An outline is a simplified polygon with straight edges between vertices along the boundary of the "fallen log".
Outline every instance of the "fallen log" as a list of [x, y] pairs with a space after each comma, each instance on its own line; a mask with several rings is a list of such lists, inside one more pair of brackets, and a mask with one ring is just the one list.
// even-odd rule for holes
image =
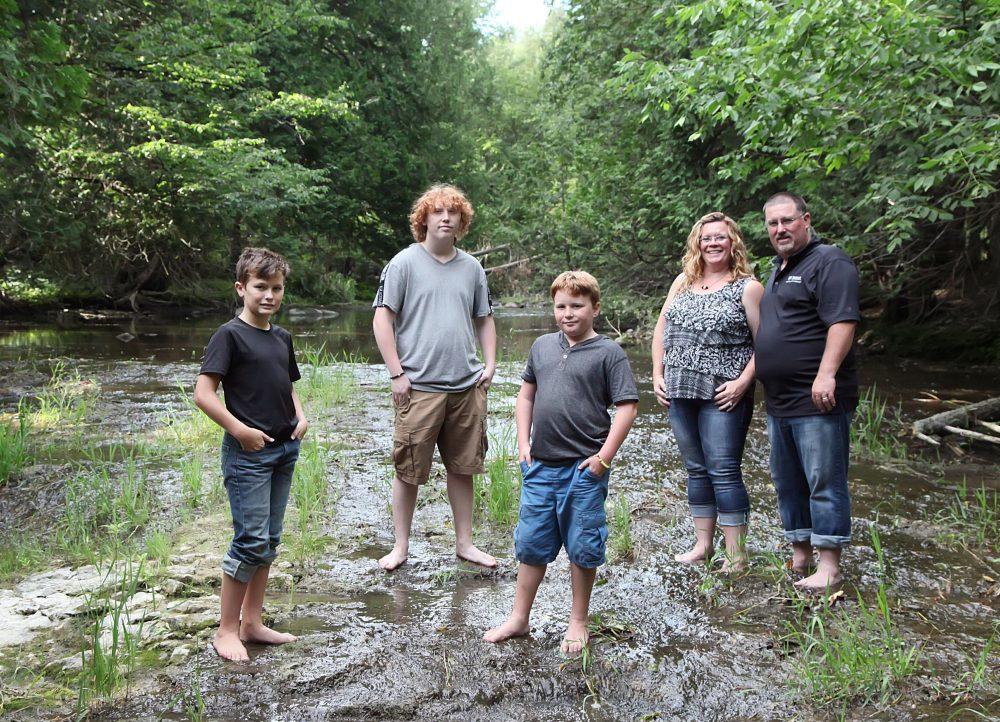
[[914, 422], [912, 428], [914, 436], [926, 440], [932, 435], [941, 435], [953, 433], [968, 437], [1000, 444], [1000, 437], [971, 431], [967, 428], [978, 424], [993, 431], [997, 429], [996, 424], [989, 423], [990, 420], [1000, 418], [1000, 397], [995, 397], [942, 412]]

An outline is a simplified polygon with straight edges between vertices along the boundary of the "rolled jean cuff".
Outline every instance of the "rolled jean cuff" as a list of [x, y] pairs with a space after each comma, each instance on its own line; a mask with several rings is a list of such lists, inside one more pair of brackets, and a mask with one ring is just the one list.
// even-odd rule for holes
[[227, 553], [223, 558], [221, 566], [224, 573], [239, 582], [247, 584], [259, 568], [269, 564], [261, 564], [255, 565], [240, 561]]
[[801, 543], [805, 542], [812, 543], [812, 528], [807, 529], [785, 530], [783, 533], [786, 540], [792, 543]]
[[689, 509], [692, 517], [697, 518], [715, 518], [717, 514], [716, 506], [712, 504], [689, 504]]
[[827, 535], [811, 534], [810, 541], [813, 547], [820, 548], [840, 548], [849, 545], [851, 540], [850, 536]]
[[749, 510], [744, 511], [728, 512], [718, 512], [718, 524], [721, 526], [740, 526], [747, 525], [748, 522]]

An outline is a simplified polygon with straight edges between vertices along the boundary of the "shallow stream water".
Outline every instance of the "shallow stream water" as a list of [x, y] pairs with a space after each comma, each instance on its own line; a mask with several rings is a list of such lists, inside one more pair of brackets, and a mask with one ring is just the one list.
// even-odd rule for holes
[[[609, 504], [624, 496], [631, 511], [634, 559], [615, 558], [599, 571], [591, 608], [599, 623], [590, 664], [562, 659], [559, 648], [570, 606], [568, 563], [564, 555], [551, 565], [534, 607], [531, 636], [495, 646], [481, 642], [482, 631], [502, 621], [511, 609], [516, 571], [510, 531], [478, 523], [476, 543], [501, 558], [499, 569], [490, 573], [457, 561], [442, 477], [421, 490], [408, 564], [393, 574], [383, 574], [374, 562], [393, 544], [388, 495], [391, 407], [367, 309], [339, 309], [336, 318], [288, 314], [279, 323], [291, 330], [298, 346], [320, 346], [354, 361], [349, 365], [358, 385], [357, 397], [328, 418], [314, 419], [311, 431], [338, 449], [328, 479], [340, 496], [325, 530], [333, 540], [326, 553], [295, 579], [294, 589], [271, 596], [266, 606], [276, 626], [301, 636], [299, 643], [278, 648], [251, 647], [249, 664], [223, 663], [205, 645], [178, 663], [139, 672], [128, 695], [101, 710], [101, 719], [188, 719], [184, 704], [199, 689], [209, 720], [427, 719], [523, 720], [714, 719], [813, 719], [829, 713], [799, 704], [794, 653], [779, 640], [790, 612], [790, 576], [767, 569], [786, 555], [767, 469], [768, 449], [760, 393], [743, 463], [753, 506], [748, 544], [753, 561], [750, 575], [729, 581], [672, 561], [693, 539], [684, 492], [685, 475], [669, 425], [653, 398], [647, 348], [628, 349], [641, 393], [639, 417], [614, 466]], [[872, 602], [879, 580], [888, 584], [900, 633], [923, 650], [923, 669], [901, 697], [883, 709], [848, 708], [847, 718], [947, 719], [956, 709], [942, 689], [959, 678], [971, 655], [982, 648], [998, 615], [996, 538], [982, 551], [943, 544], [938, 513], [950, 503], [957, 483], [999, 489], [997, 457], [979, 448], [962, 458], [946, 448], [939, 463], [886, 464], [856, 459], [851, 471], [855, 543], [845, 554], [846, 606]], [[81, 320], [69, 313], [61, 322], [0, 324], [0, 411], [8, 411], [48, 379], [40, 361], [59, 358], [101, 387], [99, 425], [106, 436], [146, 429], [180, 406], [179, 385], [191, 389], [206, 340], [225, 317]], [[928, 397], [973, 401], [998, 393], [998, 369], [934, 365], [877, 357], [862, 359], [862, 380], [910, 419], [945, 408]], [[554, 329], [548, 310], [504, 309], [497, 313], [501, 363], [490, 398], [491, 434], [510, 427], [520, 368], [534, 337]], [[45, 491], [21, 487], [0, 490], [3, 525], [30, 525], [46, 514]], [[973, 709], [995, 712], [996, 690], [962, 701]], [[885, 550], [888, 572], [881, 571], [870, 540], [874, 526]], [[177, 482], [163, 473], [164, 498], [169, 500]]]

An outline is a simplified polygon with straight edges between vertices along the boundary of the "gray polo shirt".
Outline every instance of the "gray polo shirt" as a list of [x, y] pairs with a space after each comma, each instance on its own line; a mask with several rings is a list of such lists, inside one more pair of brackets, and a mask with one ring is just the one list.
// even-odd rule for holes
[[570, 347], [562, 331], [540, 336], [533, 344], [522, 377], [526, 381], [537, 385], [532, 414], [531, 458], [550, 463], [567, 463], [591, 456], [600, 450], [607, 438], [612, 423], [608, 408], [614, 404], [638, 401], [638, 392], [627, 357], [619, 345], [601, 335]]
[[469, 254], [456, 249], [456, 255], [446, 263], [440, 262], [418, 243], [414, 243], [393, 257], [383, 270], [373, 307], [387, 307], [395, 313], [395, 339], [401, 365], [415, 390], [434, 392], [453, 392], [465, 390], [475, 384], [484, 368], [477, 356], [476, 336], [473, 319], [492, 315], [492, 304], [483, 267]]

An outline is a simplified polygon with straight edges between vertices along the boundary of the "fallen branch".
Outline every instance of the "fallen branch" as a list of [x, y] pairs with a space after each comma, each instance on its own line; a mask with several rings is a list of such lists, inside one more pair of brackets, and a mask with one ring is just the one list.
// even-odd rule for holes
[[957, 427], [948, 425], [943, 427], [945, 431], [955, 434], [978, 440], [988, 441], [996, 444], [1000, 444], [1000, 437], [992, 436], [978, 432], [969, 430], [961, 427]]
[[969, 427], [981, 420], [990, 420], [1000, 417], [1000, 397], [994, 397], [983, 401], [942, 412], [914, 422], [912, 426], [914, 435], [941, 435], [951, 431], [946, 427]]
[[493, 247], [477, 251], [471, 252], [470, 255], [477, 258], [496, 252], [509, 249], [511, 244], [505, 244], [495, 247]]
[[518, 260], [485, 269], [485, 273], [489, 274], [495, 271], [501, 270], [523, 264], [542, 256], [539, 255], [523, 258]]

